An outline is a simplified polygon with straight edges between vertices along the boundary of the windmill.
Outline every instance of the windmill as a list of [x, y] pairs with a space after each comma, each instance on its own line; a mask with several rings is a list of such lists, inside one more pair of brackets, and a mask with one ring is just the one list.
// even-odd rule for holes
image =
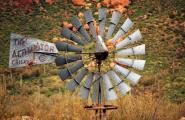
[[[100, 119], [106, 115], [106, 110], [113, 109], [117, 109], [117, 106], [110, 105], [106, 105], [105, 102], [107, 100], [115, 100], [118, 98], [117, 93], [118, 92], [124, 95], [131, 90], [130, 84], [132, 85], [136, 85], [141, 77], [141, 75], [137, 74], [132, 68], [140, 70], [144, 70], [145, 60], [136, 59], [132, 56], [136, 56], [145, 54], [145, 44], [130, 47], [129, 45], [133, 45], [133, 43], [142, 39], [142, 36], [139, 29], [131, 33], [129, 31], [133, 25], [133, 22], [128, 18], [124, 21], [119, 29], [113, 37], [113, 35], [117, 26], [122, 15], [119, 11], [113, 11], [113, 12], [107, 32], [105, 29], [107, 18], [107, 13], [105, 8], [100, 8], [98, 11], [98, 15], [99, 31], [97, 31], [94, 22], [94, 18], [91, 10], [87, 10], [84, 14], [85, 20], [88, 25], [90, 29], [90, 34], [84, 29], [83, 25], [80, 20], [77, 16], [73, 16], [71, 21], [73, 25], [77, 30], [77, 34], [67, 28], [62, 28], [61, 35], [67, 39], [67, 41], [60, 41], [55, 43], [58, 50], [61, 51], [61, 56], [56, 57], [55, 61], [57, 66], [61, 66], [59, 73], [60, 78], [64, 81], [70, 78], [70, 80], [66, 85], [67, 89], [73, 92], [78, 90], [78, 95], [85, 99], [92, 99], [94, 104], [90, 106], [86, 106], [85, 108], [91, 110], [95, 110]], [[125, 35], [124, 39], [121, 38]], [[119, 91], [115, 91], [116, 88]], [[132, 70], [128, 70], [131, 68]]]

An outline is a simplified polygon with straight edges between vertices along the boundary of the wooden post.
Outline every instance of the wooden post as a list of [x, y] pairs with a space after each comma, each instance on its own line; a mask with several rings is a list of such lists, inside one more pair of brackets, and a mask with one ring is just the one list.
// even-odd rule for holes
[[20, 84], [21, 88], [23, 84], [22, 75], [23, 74], [20, 74]]
[[0, 76], [0, 96], [4, 95], [3, 94], [3, 76]]
[[3, 73], [4, 85], [4, 92], [6, 96], [6, 82], [5, 75]]
[[5, 75], [3, 74], [2, 73], [1, 78], [0, 91], [0, 96], [5, 96], [6, 94], [6, 84]]
[[10, 70], [10, 76], [11, 84], [14, 84], [13, 75], [12, 74], [12, 70]]
[[40, 101], [40, 86], [37, 86], [37, 94], [36, 99], [37, 105]]
[[44, 64], [43, 67], [44, 71], [43, 69], [44, 72], [44, 76], [46, 73], [46, 69]]

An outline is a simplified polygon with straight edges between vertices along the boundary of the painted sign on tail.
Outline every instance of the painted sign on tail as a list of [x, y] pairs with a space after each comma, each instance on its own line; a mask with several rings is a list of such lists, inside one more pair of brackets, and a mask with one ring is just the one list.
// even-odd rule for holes
[[30, 63], [34, 65], [35, 64], [43, 64], [50, 63], [54, 62], [55, 58], [56, 57], [52, 55], [59, 53], [54, 43], [50, 43], [45, 41], [43, 41], [39, 39], [28, 37], [23, 36], [18, 34], [12, 33], [11, 32], [10, 41], [10, 47], [9, 62], [9, 66], [10, 68], [23, 67], [29, 65]]

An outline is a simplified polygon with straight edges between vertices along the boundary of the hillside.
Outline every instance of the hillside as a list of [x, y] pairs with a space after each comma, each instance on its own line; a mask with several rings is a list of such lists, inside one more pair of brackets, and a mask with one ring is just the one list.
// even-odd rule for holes
[[[65, 82], [61, 81], [58, 75], [59, 68], [55, 64], [45, 65], [40, 65], [31, 67], [27, 67], [23, 69], [9, 69], [8, 64], [10, 33], [12, 32], [37, 38], [50, 42], [54, 42], [59, 39], [62, 39], [60, 35], [60, 30], [63, 25], [63, 21], [70, 21], [71, 16], [78, 13], [80, 11], [82, 12], [89, 8], [96, 12], [97, 10], [96, 6], [98, 2], [88, 1], [88, 7], [74, 6], [70, 0], [56, 0], [52, 5], [44, 4], [44, 7], [39, 4], [35, 6], [32, 12], [15, 7], [12, 7], [9, 2], [0, 1], [0, 43], [0, 68], [1, 82], [0, 115], [2, 119], [6, 119], [10, 118], [15, 119], [20, 119], [20, 116], [30, 116], [37, 119], [87, 119], [89, 112], [81, 116], [79, 114], [84, 111], [83, 107], [80, 108], [79, 105], [83, 105], [87, 103], [74, 95], [77, 93], [68, 93], [65, 88]], [[166, 120], [178, 120], [185, 115], [185, 55], [185, 4], [184, 0], [167, 0], [132, 0], [132, 4], [128, 8], [128, 10], [124, 13], [119, 25], [122, 24], [127, 16], [131, 18], [135, 25], [134, 27], [141, 30], [143, 37], [142, 43], [145, 43], [147, 52], [144, 58], [147, 61], [144, 72], [140, 72], [143, 76], [139, 84], [132, 89], [132, 96], [129, 95], [120, 99], [116, 102], [120, 107], [117, 112], [112, 112], [111, 115], [114, 119], [118, 119], [135, 120], [135, 118], [151, 120], [153, 119]], [[136, 106], [132, 106], [132, 102], [136, 101]], [[129, 114], [135, 114], [135, 116], [129, 116]], [[140, 114], [135, 110], [142, 111]], [[49, 114], [45, 116], [45, 115], [49, 110]], [[80, 109], [72, 109], [77, 107]], [[168, 116], [168, 112], [171, 114]]]

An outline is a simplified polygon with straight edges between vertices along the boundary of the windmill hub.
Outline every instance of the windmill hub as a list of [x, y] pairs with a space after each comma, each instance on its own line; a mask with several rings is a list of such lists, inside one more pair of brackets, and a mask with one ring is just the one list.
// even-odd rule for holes
[[108, 54], [109, 55], [107, 51], [103, 52], [99, 52], [95, 53], [96, 60], [99, 61], [106, 60], [108, 58]]

